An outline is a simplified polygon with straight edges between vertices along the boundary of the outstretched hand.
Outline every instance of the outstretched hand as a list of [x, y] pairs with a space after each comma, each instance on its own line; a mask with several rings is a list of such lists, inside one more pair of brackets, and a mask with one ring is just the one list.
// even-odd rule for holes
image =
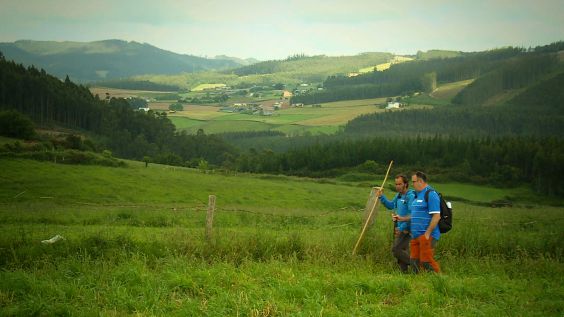
[[376, 196], [379, 197], [382, 195], [382, 188], [380, 187], [373, 187], [373, 188], [376, 192]]

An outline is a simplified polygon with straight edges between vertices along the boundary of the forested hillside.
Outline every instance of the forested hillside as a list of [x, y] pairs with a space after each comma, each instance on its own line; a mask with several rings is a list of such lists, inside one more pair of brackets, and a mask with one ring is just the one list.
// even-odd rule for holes
[[[564, 71], [563, 71], [550, 78], [541, 81], [531, 86], [515, 97], [507, 102], [507, 105], [524, 113], [544, 113], [548, 115], [562, 116], [564, 113], [564, 88]], [[558, 135], [562, 136], [562, 132]]]
[[269, 74], [283, 77], [296, 78], [300, 78], [302, 82], [310, 83], [313, 82], [321, 82], [331, 75], [338, 74], [344, 74], [356, 71], [362, 68], [368, 67], [387, 62], [393, 57], [393, 54], [387, 53], [365, 53], [353, 56], [345, 56], [335, 57], [322, 55], [318, 56], [308, 56], [301, 54], [291, 56], [283, 60], [274, 60], [266, 61], [230, 70], [224, 71], [227, 74], [234, 74], [239, 76], [260, 75], [265, 75]]
[[468, 79], [479, 78], [471, 86], [461, 92], [460, 96], [456, 97], [456, 103], [472, 103], [472, 89], [480, 90], [485, 88], [492, 92], [482, 94], [485, 99], [504, 89], [521, 87], [534, 82], [547, 73], [553, 71], [558, 65], [557, 52], [564, 48], [563, 42], [558, 42], [553, 44], [536, 48], [530, 51], [520, 48], [507, 48], [475, 53], [462, 53], [458, 56], [450, 58], [435, 58], [394, 65], [387, 70], [380, 72], [372, 72], [353, 77], [341, 76], [330, 76], [323, 82], [324, 90], [293, 97], [291, 102], [309, 104], [339, 100], [360, 99], [400, 95], [410, 95], [417, 92], [431, 92], [440, 84], [454, 82]]
[[39, 70], [33, 67], [25, 67], [12, 61], [7, 61], [0, 53], [0, 110], [15, 110], [32, 118], [41, 127], [67, 127], [92, 135], [102, 146], [110, 149], [119, 157], [138, 159], [148, 156], [159, 162], [181, 165], [192, 159], [202, 158], [219, 165], [224, 156], [235, 151], [218, 137], [201, 134], [196, 135], [178, 134], [166, 114], [138, 112], [133, 109], [126, 100], [113, 98], [108, 103], [93, 96], [86, 87], [75, 84], [67, 78], [64, 82], [46, 73], [43, 69]]
[[[320, 94], [300, 96], [319, 103], [318, 97], [323, 96], [329, 97], [333, 94], [340, 98], [354, 98], [354, 92], [361, 91], [371, 94], [390, 96], [424, 90], [427, 82], [427, 91], [431, 90], [435, 82], [448, 82], [460, 79], [478, 77], [474, 81], [459, 92], [452, 100], [452, 106], [427, 109], [396, 111], [363, 115], [352, 120], [345, 126], [344, 133], [349, 135], [382, 136], [431, 136], [438, 134], [459, 137], [476, 137], [531, 136], [548, 137], [564, 134], [564, 94], [561, 87], [564, 87], [564, 66], [559, 52], [564, 48], [563, 41], [529, 51], [511, 48], [446, 59], [440, 59], [396, 65], [387, 71], [349, 78], [336, 77], [327, 79], [326, 84], [334, 88]], [[378, 85], [365, 84], [371, 81], [378, 81]]]
[[151, 84], [177, 87], [184, 90], [188, 90], [201, 84], [214, 83], [221, 83], [231, 87], [246, 88], [257, 86], [286, 85], [287, 90], [303, 83], [318, 85], [329, 76], [337, 74], [347, 74], [351, 72], [357, 72], [363, 68], [372, 68], [381, 63], [387, 63], [394, 55], [390, 53], [373, 53], [364, 53], [352, 56], [307, 56], [302, 54], [291, 56], [285, 59], [259, 62], [255, 64], [218, 71], [208, 71], [192, 73], [180, 73], [173, 75], [150, 75], [136, 76], [118, 81], [97, 81], [95, 84], [106, 87], [134, 89], [140, 86], [139, 82]]
[[236, 67], [241, 65], [232, 60], [210, 59], [195, 56], [178, 54], [160, 49], [145, 43], [129, 42], [118, 40], [107, 40], [95, 42], [60, 42], [38, 41], [19, 41], [12, 43], [0, 43], [0, 49], [7, 58], [28, 66], [33, 65], [37, 68], [42, 68], [61, 79], [68, 75], [74, 81], [83, 82], [121, 78], [147, 74], [177, 74], [183, 72], [195, 72], [205, 70], [222, 69]]
[[[564, 71], [549, 78], [540, 81], [525, 90], [504, 104], [493, 107], [472, 106], [464, 107], [444, 107], [433, 109], [410, 110], [396, 111], [363, 115], [352, 120], [344, 127], [345, 134], [372, 136], [395, 136], [424, 135], [431, 136], [437, 134], [461, 137], [474, 137], [531, 136], [547, 137], [564, 135], [564, 94], [561, 87], [564, 87]], [[471, 89], [474, 94], [479, 97], [479, 90]], [[484, 94], [488, 94], [489, 90], [484, 89]]]
[[564, 67], [559, 64], [558, 56], [554, 53], [538, 53], [536, 54], [528, 54], [505, 61], [495, 69], [479, 77], [459, 93], [452, 101], [456, 104], [470, 106], [483, 105], [488, 99], [508, 90], [524, 88], [558, 71], [564, 71]]

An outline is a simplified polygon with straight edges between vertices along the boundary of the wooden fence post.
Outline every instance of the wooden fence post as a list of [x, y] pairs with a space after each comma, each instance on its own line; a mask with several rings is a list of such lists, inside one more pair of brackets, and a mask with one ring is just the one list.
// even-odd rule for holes
[[206, 230], [205, 232], [206, 238], [209, 242], [211, 239], [212, 233], [213, 217], [215, 206], [216, 196], [214, 195], [209, 195], [208, 207], [206, 221]]

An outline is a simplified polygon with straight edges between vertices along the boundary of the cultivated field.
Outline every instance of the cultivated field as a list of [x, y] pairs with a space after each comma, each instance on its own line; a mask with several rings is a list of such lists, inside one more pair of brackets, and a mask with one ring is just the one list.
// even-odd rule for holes
[[[357, 256], [350, 255], [360, 230], [362, 214], [369, 189], [356, 184], [324, 180], [319, 181], [280, 176], [205, 174], [195, 170], [130, 162], [126, 168], [62, 165], [24, 160], [2, 159], [0, 191], [0, 315], [113, 315], [306, 316], [414, 315], [419, 316], [561, 316], [564, 312], [563, 244], [564, 208], [536, 205], [544, 200], [524, 188], [505, 189], [456, 184], [435, 184], [446, 196], [467, 198], [467, 203], [454, 201], [455, 215], [454, 230], [442, 237], [437, 246], [437, 256], [443, 268], [443, 274], [401, 275], [390, 254], [392, 227], [387, 211], [379, 210], [375, 225], [369, 232]], [[208, 194], [218, 196], [212, 238], [206, 241], [204, 231]], [[507, 197], [524, 197], [511, 208], [488, 208], [480, 204]], [[66, 238], [53, 244], [40, 243], [58, 234]]]
[[[332, 134], [338, 131], [340, 126], [361, 115], [384, 111], [380, 106], [386, 103], [386, 98], [375, 98], [373, 99], [340, 101], [321, 104], [319, 108], [308, 106], [301, 108], [289, 108], [286, 100], [281, 110], [276, 110], [272, 116], [266, 116], [221, 112], [219, 104], [205, 105], [188, 104], [184, 105], [184, 111], [168, 114], [171, 120], [179, 130], [184, 130], [191, 134], [202, 128], [206, 133], [213, 133], [274, 130], [283, 132], [289, 135], [295, 135], [307, 133], [316, 134]], [[91, 88], [92, 93], [98, 93], [101, 98], [105, 98], [105, 93], [109, 92], [112, 97], [136, 97], [152, 98], [156, 96], [164, 96], [168, 93], [114, 89], [98, 88]], [[256, 103], [268, 106], [272, 106], [279, 99], [265, 100], [251, 99], [247, 97], [235, 97], [227, 104], [238, 102]], [[158, 111], [168, 111], [168, 107], [176, 100], [156, 101], [149, 102], [150, 109]], [[431, 101], [417, 99], [417, 103], [424, 105], [436, 104], [444, 101], [426, 97]], [[421, 108], [421, 105], [414, 105], [411, 109]], [[180, 94], [180, 97], [185, 97], [189, 94]]]
[[361, 73], [365, 73], [372, 72], [376, 69], [376, 71], [383, 71], [388, 69], [394, 64], [411, 61], [415, 59], [407, 57], [399, 56], [394, 56], [389, 62], [383, 63], [377, 65], [364, 68], [361, 69], [357, 72]]
[[[120, 89], [101, 87], [93, 87], [89, 89], [93, 96], [98, 95], [100, 99], [104, 99], [107, 93], [112, 97], [117, 98], [140, 97], [151, 97], [156, 95], [160, 95], [167, 94], [167, 92], [155, 91], [130, 90], [124, 89]], [[175, 92], [168, 92], [169, 93], [177, 93]]]
[[372, 99], [334, 102], [321, 104], [320, 108], [307, 107], [301, 108], [289, 108], [278, 110], [271, 116], [265, 116], [220, 112], [220, 107], [208, 106], [185, 106], [185, 110], [177, 112], [169, 116], [178, 129], [193, 133], [201, 128], [210, 133], [216, 133], [238, 131], [247, 131], [276, 130], [291, 134], [307, 132], [314, 133], [335, 133], [338, 128], [359, 115], [383, 111], [379, 106], [385, 102], [385, 97]]
[[227, 86], [224, 84], [201, 84], [191, 89], [193, 91], [203, 91], [208, 89], [212, 89], [224, 87]]

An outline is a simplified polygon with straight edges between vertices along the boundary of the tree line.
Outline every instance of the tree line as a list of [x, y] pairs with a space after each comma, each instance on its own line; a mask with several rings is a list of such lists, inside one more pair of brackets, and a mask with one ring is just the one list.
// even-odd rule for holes
[[385, 173], [385, 164], [378, 164], [373, 162], [388, 162], [393, 159], [398, 169], [411, 170], [426, 168], [433, 175], [439, 175], [445, 180], [467, 182], [497, 184], [505, 186], [526, 183], [533, 184], [535, 190], [552, 195], [564, 195], [564, 181], [557, 175], [564, 175], [564, 141], [559, 137], [536, 138], [501, 138], [495, 139], [486, 137], [469, 139], [433, 136], [435, 137], [391, 138], [344, 139], [331, 142], [314, 144], [303, 148], [292, 149], [282, 153], [275, 153], [270, 150], [257, 151], [253, 149], [238, 156], [235, 166], [238, 170], [259, 173], [278, 173], [314, 177], [332, 177], [353, 171], [366, 171], [367, 166], [375, 166], [367, 172], [379, 174]]

